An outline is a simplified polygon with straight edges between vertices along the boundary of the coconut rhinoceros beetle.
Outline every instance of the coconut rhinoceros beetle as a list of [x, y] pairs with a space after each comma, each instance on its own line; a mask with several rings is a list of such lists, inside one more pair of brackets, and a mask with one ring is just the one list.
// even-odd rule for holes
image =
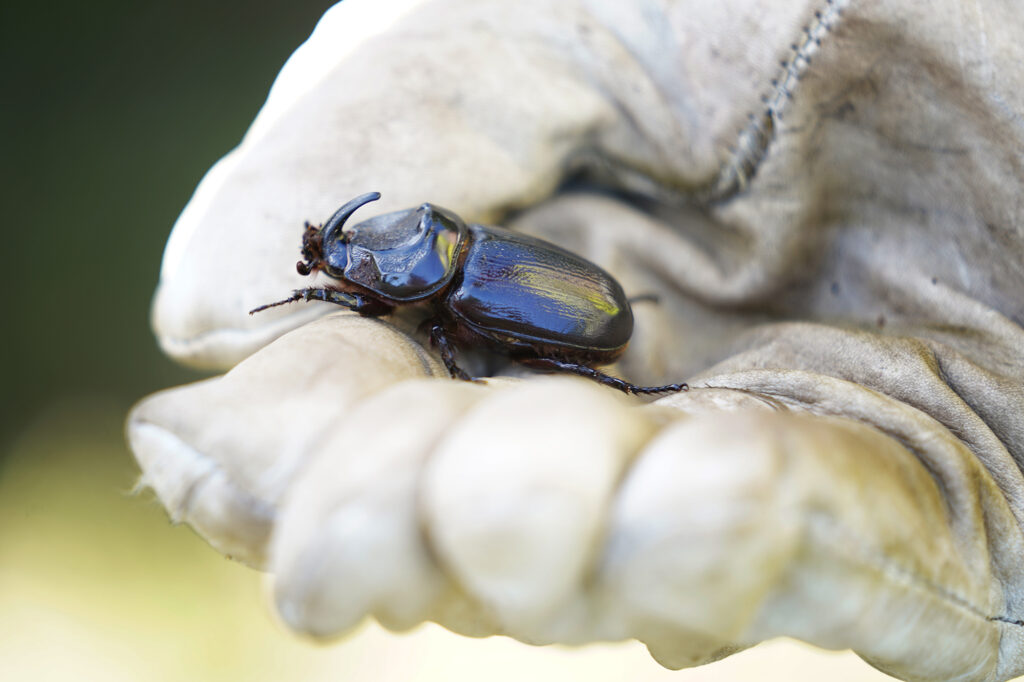
[[253, 309], [250, 314], [289, 302], [317, 300], [334, 303], [367, 316], [382, 315], [401, 305], [423, 304], [431, 310], [430, 335], [452, 377], [472, 380], [455, 362], [455, 348], [488, 347], [534, 368], [578, 374], [628, 393], [650, 394], [688, 390], [687, 383], [642, 387], [602, 373], [591, 366], [611, 363], [623, 353], [634, 329], [630, 303], [619, 283], [600, 267], [549, 242], [497, 228], [466, 223], [454, 213], [430, 204], [369, 219], [343, 232], [343, 225], [358, 208], [381, 197], [375, 191], [347, 201], [321, 228], [307, 224], [297, 271], [304, 276], [321, 270], [334, 281], [328, 286], [295, 290], [288, 298]]

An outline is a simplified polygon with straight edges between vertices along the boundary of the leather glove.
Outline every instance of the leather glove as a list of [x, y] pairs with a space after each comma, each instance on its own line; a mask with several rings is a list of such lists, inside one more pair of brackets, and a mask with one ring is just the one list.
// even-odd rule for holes
[[[128, 434], [143, 475], [175, 520], [186, 521], [223, 552], [273, 574], [275, 605], [291, 628], [325, 638], [342, 633], [368, 615], [397, 630], [429, 620], [470, 636], [502, 633], [530, 643], [639, 639], [668, 668], [702, 664], [783, 634], [831, 649], [851, 648], [871, 664], [902, 679], [1002, 680], [1024, 673], [1024, 478], [1024, 333], [1024, 153], [1024, 13], [1008, 3], [734, 0], [725, 2], [433, 0], [417, 3], [391, 22], [362, 22], [363, 4], [350, 0], [333, 8], [285, 67], [243, 143], [209, 172], [173, 229], [153, 307], [153, 324], [163, 349], [183, 362], [230, 372], [144, 399], [129, 417]], [[296, 303], [250, 317], [247, 311], [311, 283], [294, 270], [304, 219], [319, 223], [351, 196], [380, 189], [379, 213], [434, 202], [481, 224], [499, 224], [557, 242], [607, 268], [631, 294], [657, 293], [659, 303], [637, 303], [634, 339], [614, 372], [642, 385], [688, 379], [693, 389], [648, 403], [578, 377], [496, 378], [477, 384], [451, 380], [409, 315], [369, 319], [322, 303]]]

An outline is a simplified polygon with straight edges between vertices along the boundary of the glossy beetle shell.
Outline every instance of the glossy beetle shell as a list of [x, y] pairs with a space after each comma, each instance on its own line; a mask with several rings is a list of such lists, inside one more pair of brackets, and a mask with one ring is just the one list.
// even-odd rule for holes
[[430, 330], [430, 339], [453, 379], [474, 379], [456, 363], [456, 348], [490, 347], [536, 369], [572, 373], [627, 393], [647, 395], [688, 390], [687, 383], [643, 387], [596, 370], [591, 365], [613, 362], [624, 351], [633, 331], [633, 319], [629, 301], [617, 281], [595, 264], [548, 242], [501, 229], [475, 225], [467, 227], [457, 215], [430, 204], [369, 219], [344, 232], [345, 221], [360, 207], [381, 197], [376, 191], [346, 201], [322, 227], [306, 224], [297, 271], [306, 276], [321, 270], [336, 281], [327, 286], [297, 289], [287, 298], [252, 309], [249, 314], [297, 301], [326, 301], [368, 316], [385, 314], [404, 304], [416, 303], [433, 311], [424, 323]]
[[617, 281], [595, 264], [550, 243], [502, 229], [472, 225], [467, 253], [462, 269], [462, 279], [446, 297], [447, 308], [464, 324], [491, 341], [522, 347], [542, 347], [547, 351], [611, 355], [625, 347], [633, 331], [633, 317], [626, 295]]
[[430, 204], [423, 204], [419, 208], [382, 215], [362, 222], [343, 233], [339, 230], [323, 243], [325, 270], [331, 276], [357, 285], [389, 301], [411, 302], [430, 297], [448, 285], [456, 274], [458, 257], [466, 241], [467, 227], [457, 215]]

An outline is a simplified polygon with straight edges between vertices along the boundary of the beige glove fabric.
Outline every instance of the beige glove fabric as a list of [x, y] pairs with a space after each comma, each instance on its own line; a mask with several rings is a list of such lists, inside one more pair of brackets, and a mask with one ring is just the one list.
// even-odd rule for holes
[[[282, 72], [246, 139], [205, 177], [170, 237], [152, 313], [161, 347], [183, 363], [232, 369], [220, 377], [150, 396], [129, 417], [128, 436], [144, 476], [175, 519], [189, 523], [221, 551], [273, 574], [276, 608], [294, 629], [327, 638], [344, 632], [368, 615], [397, 630], [430, 620], [472, 637], [500, 633], [533, 643], [639, 639], [668, 668], [707, 663], [771, 637], [789, 635], [826, 648], [851, 648], [879, 669], [908, 680], [1003, 680], [1024, 673], [1024, 380], [1024, 46], [1024, 10], [1012, 3], [728, 0], [724, 2], [423, 0], [386, 26], [360, 21], [368, 2], [348, 0], [332, 9]], [[373, 321], [322, 303], [293, 304], [250, 317], [246, 311], [311, 283], [294, 272], [303, 221], [320, 222], [347, 199], [373, 189], [384, 195], [362, 218], [431, 201], [475, 222], [503, 225], [555, 241], [606, 267], [631, 294], [658, 293], [659, 303], [637, 303], [634, 339], [615, 372], [639, 384], [689, 380], [693, 390], [646, 403], [580, 378], [525, 375], [474, 384], [450, 380], [408, 314]]]

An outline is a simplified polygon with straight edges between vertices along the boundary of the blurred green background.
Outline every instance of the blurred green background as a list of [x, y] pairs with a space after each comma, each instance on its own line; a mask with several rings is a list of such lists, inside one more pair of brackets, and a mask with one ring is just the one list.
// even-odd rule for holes
[[158, 388], [195, 378], [160, 355], [148, 326], [148, 308], [157, 278], [163, 245], [175, 219], [207, 168], [240, 140], [285, 58], [307, 37], [330, 0], [114, 1], [82, 3], [59, 0], [42, 3], [5, 3], [0, 11], [3, 93], [2, 183], [7, 215], [4, 273], [7, 294], [2, 432], [7, 443], [45, 408], [70, 398], [102, 398], [126, 407], [135, 399]]
[[853, 657], [813, 651], [791, 643], [775, 643], [707, 668], [677, 674], [659, 668], [636, 643], [574, 650], [526, 647], [505, 639], [466, 640], [428, 626], [401, 638], [367, 625], [345, 645], [318, 649], [280, 629], [262, 596], [261, 575], [221, 558], [186, 528], [173, 528], [152, 496], [131, 494], [138, 473], [121, 435], [129, 405], [145, 394], [200, 377], [161, 356], [149, 329], [148, 311], [165, 241], [175, 219], [208, 167], [240, 140], [286, 57], [308, 36], [329, 0], [115, 1], [82, 3], [59, 0], [46, 3], [5, 3], [0, 10], [3, 87], [2, 190], [8, 214], [3, 260], [6, 317], [0, 422], [0, 680], [310, 680], [517, 679], [655, 680], [768, 679], [878, 679], [884, 678]]

